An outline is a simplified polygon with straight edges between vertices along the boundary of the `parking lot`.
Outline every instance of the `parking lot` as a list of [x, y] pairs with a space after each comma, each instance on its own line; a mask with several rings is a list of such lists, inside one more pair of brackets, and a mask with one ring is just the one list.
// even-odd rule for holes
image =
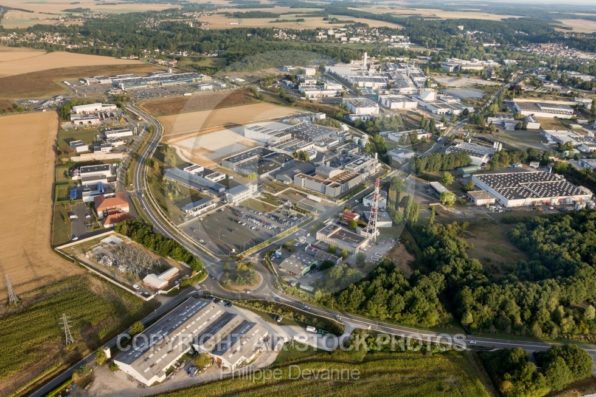
[[73, 238], [78, 238], [83, 236], [94, 231], [97, 226], [96, 220], [94, 215], [90, 209], [87, 205], [81, 202], [73, 206], [70, 216], [71, 222], [71, 234]]
[[[174, 85], [170, 86], [161, 86], [141, 88], [131, 89], [126, 92], [136, 99], [147, 99], [171, 96], [179, 96], [190, 93], [213, 92], [225, 89], [226, 85], [220, 81], [214, 80], [215, 81]], [[90, 96], [103, 94], [114, 88], [112, 84], [95, 84], [87, 85], [74, 80], [69, 82], [72, 90], [79, 95], [86, 96]]]
[[241, 206], [239, 207], [226, 207], [204, 217], [198, 218], [182, 227], [186, 233], [216, 254], [225, 255], [239, 253], [272, 237], [304, 221], [304, 215], [287, 208], [281, 207], [269, 213], [265, 213]]

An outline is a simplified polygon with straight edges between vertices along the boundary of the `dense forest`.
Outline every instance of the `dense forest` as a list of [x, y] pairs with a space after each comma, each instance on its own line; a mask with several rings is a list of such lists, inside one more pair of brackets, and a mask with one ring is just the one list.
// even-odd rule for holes
[[565, 386], [573, 382], [587, 377], [591, 375], [592, 360], [588, 353], [573, 345], [551, 347], [547, 352], [538, 352], [534, 354], [535, 362], [530, 361], [528, 354], [520, 348], [500, 350], [495, 352], [481, 352], [480, 355], [490, 375], [504, 397], [524, 396], [541, 397], [552, 391], [562, 390]]
[[518, 265], [517, 272], [520, 279], [531, 280], [538, 280], [561, 276], [565, 277], [573, 275], [583, 266], [587, 264], [596, 264], [596, 218], [590, 213], [580, 213], [575, 216], [569, 215], [559, 217], [554, 220], [539, 217], [531, 219], [524, 223], [518, 224], [510, 233], [512, 241], [521, 249], [530, 255], [531, 261]]
[[[421, 253], [416, 260], [417, 270], [408, 280], [390, 264], [385, 263], [364, 280], [334, 294], [322, 294], [321, 303], [383, 319], [430, 327], [442, 324], [448, 317], [447, 310], [470, 332], [501, 332], [550, 338], [566, 338], [591, 341], [596, 333], [595, 309], [596, 295], [595, 229], [596, 211], [584, 211], [547, 218], [526, 220], [516, 225], [511, 234], [512, 240], [521, 247], [533, 251], [530, 261], [518, 264], [518, 272], [499, 279], [484, 271], [482, 263], [468, 256], [469, 244], [462, 238], [464, 226], [459, 224], [433, 224], [411, 228]], [[538, 269], [538, 275], [528, 275], [533, 267]]]

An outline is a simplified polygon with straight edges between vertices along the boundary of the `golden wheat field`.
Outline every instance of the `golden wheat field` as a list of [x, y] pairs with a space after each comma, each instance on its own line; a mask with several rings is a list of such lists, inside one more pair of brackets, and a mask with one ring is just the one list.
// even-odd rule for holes
[[[57, 132], [58, 118], [55, 112], [42, 112], [4, 116], [0, 118], [0, 137], [3, 143], [0, 150], [0, 184], [2, 191], [0, 198], [0, 208], [2, 212], [2, 222], [0, 222], [0, 274], [9, 276], [17, 293], [27, 291], [82, 271], [78, 267], [54, 253], [50, 246], [52, 207], [52, 191], [54, 168], [54, 153], [52, 147]], [[6, 289], [2, 282], [1, 297], [6, 298]]]

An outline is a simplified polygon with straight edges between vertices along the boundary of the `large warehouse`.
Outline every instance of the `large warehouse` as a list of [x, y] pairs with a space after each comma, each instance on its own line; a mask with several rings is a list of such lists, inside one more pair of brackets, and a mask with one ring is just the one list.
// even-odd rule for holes
[[519, 172], [510, 172], [472, 175], [472, 180], [478, 187], [494, 196], [499, 203], [506, 207], [515, 207], [537, 205], [547, 205], [568, 204], [589, 201], [593, 195], [588, 189], [571, 184], [561, 175], [540, 171]]
[[166, 380], [166, 370], [171, 366], [193, 347], [212, 356], [216, 364], [232, 370], [252, 360], [263, 348], [262, 343], [268, 335], [266, 328], [254, 321], [250, 321], [234, 310], [208, 300], [191, 297], [177, 307], [143, 332], [135, 337], [130, 349], [117, 355], [114, 361], [122, 371], [147, 386]]
[[568, 119], [574, 117], [575, 111], [569, 104], [556, 102], [518, 100], [514, 102], [515, 110], [524, 116], [530, 116], [542, 118], [561, 118]]

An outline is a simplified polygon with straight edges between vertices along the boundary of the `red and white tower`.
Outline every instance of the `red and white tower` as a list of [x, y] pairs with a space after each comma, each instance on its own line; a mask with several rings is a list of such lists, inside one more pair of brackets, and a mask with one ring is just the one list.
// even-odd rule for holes
[[365, 233], [368, 239], [373, 242], [376, 241], [378, 234], [377, 222], [380, 194], [380, 185], [381, 181], [379, 177], [375, 181], [375, 186], [372, 199], [372, 203], [369, 214], [368, 219], [368, 223], [366, 228]]

